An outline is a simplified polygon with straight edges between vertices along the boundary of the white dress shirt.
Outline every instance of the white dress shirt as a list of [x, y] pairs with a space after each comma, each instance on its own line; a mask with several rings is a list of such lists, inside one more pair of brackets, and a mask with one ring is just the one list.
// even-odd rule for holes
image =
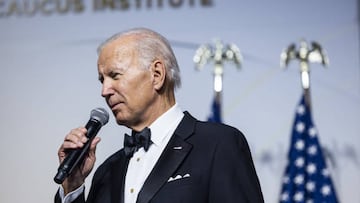
[[151, 139], [152, 143], [148, 151], [145, 152], [144, 148], [140, 148], [137, 152], [136, 151], [131, 159], [130, 159], [127, 171], [125, 182], [125, 186], [124, 195], [125, 203], [136, 203], [137, 198], [138, 194], [147, 178], [171, 137], [184, 115], [183, 113], [176, 103], [174, 106], [162, 115], [148, 127], [150, 128], [151, 132]]
[[[184, 114], [177, 103], [162, 115], [149, 126], [151, 133], [151, 139], [152, 143], [147, 152], [142, 148], [135, 152], [129, 163], [126, 176], [125, 181], [124, 197], [125, 203], [136, 203], [137, 198], [138, 194], [142, 187], [146, 179], [152, 170], [155, 164], [159, 158], [165, 147], [169, 141], [176, 128], [183, 118]], [[62, 203], [69, 203], [78, 197], [84, 190], [84, 184], [74, 191], [64, 196], [64, 192], [62, 187], [60, 186], [59, 194], [61, 199], [62, 199]]]

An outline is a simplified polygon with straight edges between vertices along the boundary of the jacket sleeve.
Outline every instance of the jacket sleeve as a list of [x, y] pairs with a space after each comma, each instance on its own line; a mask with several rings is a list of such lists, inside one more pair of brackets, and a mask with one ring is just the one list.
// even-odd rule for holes
[[[85, 203], [85, 196], [83, 191], [74, 201], [70, 202], [64, 202], [67, 203]], [[62, 203], [62, 202], [61, 198], [59, 194], [59, 189], [56, 193], [54, 200], [54, 203]]]
[[209, 189], [209, 202], [214, 203], [241, 202], [262, 203], [264, 202], [259, 180], [256, 172], [249, 147], [245, 137], [240, 131], [236, 130], [229, 134], [224, 134], [217, 144], [212, 166], [211, 179]]

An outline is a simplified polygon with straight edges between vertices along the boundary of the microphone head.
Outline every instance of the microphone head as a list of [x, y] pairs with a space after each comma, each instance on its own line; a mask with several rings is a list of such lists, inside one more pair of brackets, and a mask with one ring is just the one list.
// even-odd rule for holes
[[91, 111], [91, 116], [90, 114], [91, 119], [93, 119], [99, 121], [103, 127], [106, 123], [107, 123], [109, 119], [109, 115], [107, 111], [103, 108], [96, 108]]

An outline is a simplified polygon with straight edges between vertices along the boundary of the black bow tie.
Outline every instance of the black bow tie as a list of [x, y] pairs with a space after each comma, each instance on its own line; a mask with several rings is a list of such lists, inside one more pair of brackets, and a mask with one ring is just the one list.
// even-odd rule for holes
[[147, 127], [140, 131], [141, 132], [132, 131], [132, 136], [125, 134], [124, 141], [124, 150], [126, 157], [131, 158], [136, 151], [142, 147], [143, 147], [145, 151], [148, 151], [149, 148], [152, 143], [151, 140], [151, 132], [149, 128]]

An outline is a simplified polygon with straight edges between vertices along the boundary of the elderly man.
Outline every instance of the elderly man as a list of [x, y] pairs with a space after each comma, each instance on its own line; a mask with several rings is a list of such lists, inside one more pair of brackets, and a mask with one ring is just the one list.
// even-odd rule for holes
[[[174, 92], [176, 88], [180, 87], [180, 73], [177, 61], [168, 41], [157, 32], [144, 28], [135, 28], [115, 35], [104, 42], [99, 48], [98, 67], [99, 79], [102, 85], [102, 93], [118, 124], [130, 128], [133, 132], [131, 136], [125, 135], [124, 148], [116, 152], [106, 160], [97, 169], [94, 175], [89, 193], [85, 202], [84, 185], [85, 179], [91, 171], [95, 162], [95, 149], [101, 138], [96, 137], [92, 140], [90, 149], [84, 160], [62, 184], [55, 198], [55, 202], [94, 203], [231, 203], [249, 202], [253, 203], [264, 202], [259, 182], [248, 145], [245, 137], [238, 129], [223, 124], [200, 121], [191, 116], [189, 112], [182, 110], [176, 101]], [[86, 135], [87, 130], [83, 126], [72, 130], [67, 134], [58, 152], [60, 163], [64, 160], [69, 150], [81, 148], [87, 140]]]

